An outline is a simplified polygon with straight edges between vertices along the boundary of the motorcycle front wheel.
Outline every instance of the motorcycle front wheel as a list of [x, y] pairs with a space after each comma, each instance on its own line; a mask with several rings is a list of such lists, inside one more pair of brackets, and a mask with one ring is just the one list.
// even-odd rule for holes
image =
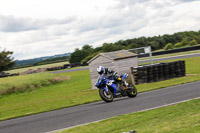
[[103, 101], [104, 100], [106, 102], [112, 102], [114, 97], [113, 98], [113, 94], [108, 88], [108, 95], [104, 89], [99, 89], [99, 94]]
[[137, 90], [135, 86], [131, 84], [129, 84], [128, 87], [130, 89], [127, 93], [128, 97], [133, 98], [131, 97], [136, 97], [137, 95]]

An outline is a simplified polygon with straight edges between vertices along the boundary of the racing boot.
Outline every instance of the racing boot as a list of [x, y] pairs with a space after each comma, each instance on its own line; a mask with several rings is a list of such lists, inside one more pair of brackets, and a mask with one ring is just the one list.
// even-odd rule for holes
[[127, 88], [129, 84], [125, 81], [127, 80], [124, 80], [123, 83], [124, 83]]

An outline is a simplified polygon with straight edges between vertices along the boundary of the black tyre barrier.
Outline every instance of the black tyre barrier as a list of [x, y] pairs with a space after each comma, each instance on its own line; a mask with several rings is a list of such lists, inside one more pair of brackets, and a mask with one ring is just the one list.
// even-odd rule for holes
[[181, 77], [185, 76], [186, 72], [185, 65], [185, 61], [183, 60], [178, 60], [180, 61], [169, 62], [165, 62], [154, 64], [141, 66], [135, 67], [133, 68], [133, 72], [132, 72], [134, 75], [135, 84], [146, 83], [155, 82], [163, 80], [171, 79], [172, 78]]
[[11, 76], [18, 76], [20, 74], [16, 73], [12, 74], [6, 73], [0, 73], [0, 78], [10, 77]]
[[48, 68], [47, 67], [47, 71], [53, 71], [58, 70], [71, 68], [76, 67], [82, 66], [86, 66], [87, 64], [76, 63], [72, 63], [70, 64], [64, 64], [63, 66], [59, 66]]

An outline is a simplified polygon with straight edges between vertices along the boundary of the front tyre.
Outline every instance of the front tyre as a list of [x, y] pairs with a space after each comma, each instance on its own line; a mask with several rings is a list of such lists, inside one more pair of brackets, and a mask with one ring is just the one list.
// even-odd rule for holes
[[103, 101], [104, 100], [106, 102], [112, 102], [113, 100], [113, 94], [108, 88], [108, 95], [104, 89], [99, 89], [99, 94]]
[[137, 95], [137, 90], [135, 86], [131, 84], [129, 84], [128, 87], [128, 89], [130, 89], [127, 93], [128, 97], [133, 98], [131, 97], [136, 97]]

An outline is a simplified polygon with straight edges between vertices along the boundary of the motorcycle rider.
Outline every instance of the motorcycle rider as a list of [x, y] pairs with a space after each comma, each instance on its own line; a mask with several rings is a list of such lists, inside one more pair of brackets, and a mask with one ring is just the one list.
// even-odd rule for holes
[[128, 83], [124, 80], [121, 79], [120, 75], [116, 72], [108, 68], [104, 68], [103, 66], [99, 66], [97, 69], [97, 73], [98, 71], [99, 75], [106, 74], [106, 76], [111, 77], [113, 76], [115, 81], [117, 82], [122, 81], [122, 83], [124, 83], [127, 87], [128, 85]]

